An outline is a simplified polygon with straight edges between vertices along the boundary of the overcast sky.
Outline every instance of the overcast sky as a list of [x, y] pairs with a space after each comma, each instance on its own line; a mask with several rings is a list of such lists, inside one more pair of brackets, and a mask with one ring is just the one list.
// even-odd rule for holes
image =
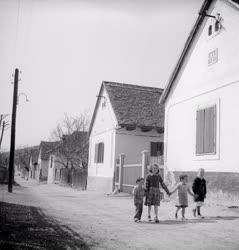
[[[20, 95], [17, 116], [16, 145], [37, 145], [42, 140], [47, 140], [51, 132], [64, 117], [64, 112], [75, 117], [86, 110], [91, 118], [101, 82], [105, 80], [164, 88], [175, 65], [190, 31], [196, 19], [203, 0], [80, 0], [0, 0], [0, 114], [5, 113], [11, 114], [12, 105], [13, 85], [10, 84], [15, 67], [19, 67], [22, 71], [19, 93], [26, 93], [30, 101], [26, 103], [24, 95]], [[8, 149], [10, 141], [10, 130], [4, 135], [3, 148]]]

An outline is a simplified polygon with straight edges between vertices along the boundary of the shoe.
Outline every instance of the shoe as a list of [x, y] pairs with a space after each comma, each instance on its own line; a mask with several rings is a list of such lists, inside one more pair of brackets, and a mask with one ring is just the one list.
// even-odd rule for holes
[[187, 219], [188, 218], [182, 217], [182, 221], [186, 221]]
[[136, 223], [140, 221], [139, 219], [135, 218], [134, 220]]
[[193, 209], [193, 216], [196, 217], [196, 209]]
[[205, 218], [205, 217], [200, 214], [197, 216], [202, 219]]
[[159, 221], [157, 217], [154, 219], [155, 223], [159, 223]]
[[148, 221], [151, 222], [152, 221], [151, 216], [148, 216]]

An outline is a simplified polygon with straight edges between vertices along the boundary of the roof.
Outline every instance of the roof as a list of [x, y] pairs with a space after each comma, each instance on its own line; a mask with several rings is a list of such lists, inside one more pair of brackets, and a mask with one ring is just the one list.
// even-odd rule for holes
[[[183, 65], [184, 61], [190, 50], [191, 49], [197, 35], [203, 23], [205, 17], [205, 13], [208, 11], [212, 4], [215, 0], [204, 0], [204, 1], [199, 12], [199, 15], [193, 27], [185, 44], [183, 50], [175, 67], [171, 75], [164, 91], [160, 99], [160, 104], [164, 104], [169, 94], [180, 71]], [[239, 4], [239, 0], [226, 0], [229, 2], [233, 2], [237, 4]]]
[[[74, 131], [72, 134], [64, 135], [62, 139], [64, 140], [62, 141], [66, 143], [64, 144], [66, 147], [71, 145], [71, 147], [76, 147], [76, 151], [78, 147], [82, 145], [82, 143], [87, 143], [87, 139], [88, 139], [87, 137], [88, 133], [84, 131]], [[60, 144], [59, 145], [60, 147]]]
[[[120, 83], [113, 82], [103, 81], [101, 87], [99, 95], [100, 97], [104, 87], [106, 89], [108, 96], [117, 120], [118, 125], [123, 127], [126, 126], [135, 126], [143, 128], [154, 128], [158, 129], [164, 127], [164, 107], [159, 104], [159, 100], [162, 93], [164, 89], [143, 86]], [[98, 97], [94, 112], [91, 122], [89, 132], [90, 133], [93, 126], [94, 121], [99, 103], [100, 98]]]
[[54, 152], [57, 146], [60, 142], [58, 141], [53, 142], [45, 141], [41, 141], [40, 145], [41, 155], [41, 159], [46, 160], [48, 160], [50, 155], [50, 154]]

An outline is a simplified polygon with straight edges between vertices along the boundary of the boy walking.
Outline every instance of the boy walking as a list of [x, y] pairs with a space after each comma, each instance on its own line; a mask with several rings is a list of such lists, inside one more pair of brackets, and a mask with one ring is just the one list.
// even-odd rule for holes
[[136, 179], [136, 185], [133, 191], [134, 198], [135, 212], [134, 221], [136, 222], [140, 222], [143, 210], [143, 199], [145, 194], [145, 190], [143, 186], [144, 184], [144, 178], [140, 177]]
[[198, 176], [195, 178], [193, 183], [192, 188], [194, 195], [195, 207], [193, 210], [193, 216], [194, 214], [195, 218], [197, 213], [198, 217], [203, 218], [203, 217], [201, 214], [201, 205], [202, 207], [204, 203], [204, 199], [206, 198], [207, 189], [206, 188], [206, 181], [204, 177], [205, 172], [203, 168], [200, 168], [198, 172]]

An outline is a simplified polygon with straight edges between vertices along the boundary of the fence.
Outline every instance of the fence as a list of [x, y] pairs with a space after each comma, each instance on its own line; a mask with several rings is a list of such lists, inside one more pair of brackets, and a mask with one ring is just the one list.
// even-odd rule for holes
[[60, 184], [64, 185], [68, 185], [72, 187], [73, 188], [81, 189], [82, 190], [86, 190], [87, 186], [87, 170], [83, 169], [61, 169], [60, 172]]
[[[125, 157], [127, 157], [123, 154], [122, 153], [119, 157], [119, 163], [115, 165], [114, 184], [114, 189], [116, 188], [121, 191], [130, 193], [135, 185], [136, 185], [135, 180], [136, 182], [137, 177], [141, 177], [146, 178], [144, 177], [148, 174], [148, 170], [147, 167], [150, 163], [151, 162], [148, 151], [143, 151], [142, 154], [142, 159], [141, 163], [135, 164], [125, 164]], [[160, 172], [161, 170], [161, 175], [164, 176], [163, 169], [161, 165]]]

